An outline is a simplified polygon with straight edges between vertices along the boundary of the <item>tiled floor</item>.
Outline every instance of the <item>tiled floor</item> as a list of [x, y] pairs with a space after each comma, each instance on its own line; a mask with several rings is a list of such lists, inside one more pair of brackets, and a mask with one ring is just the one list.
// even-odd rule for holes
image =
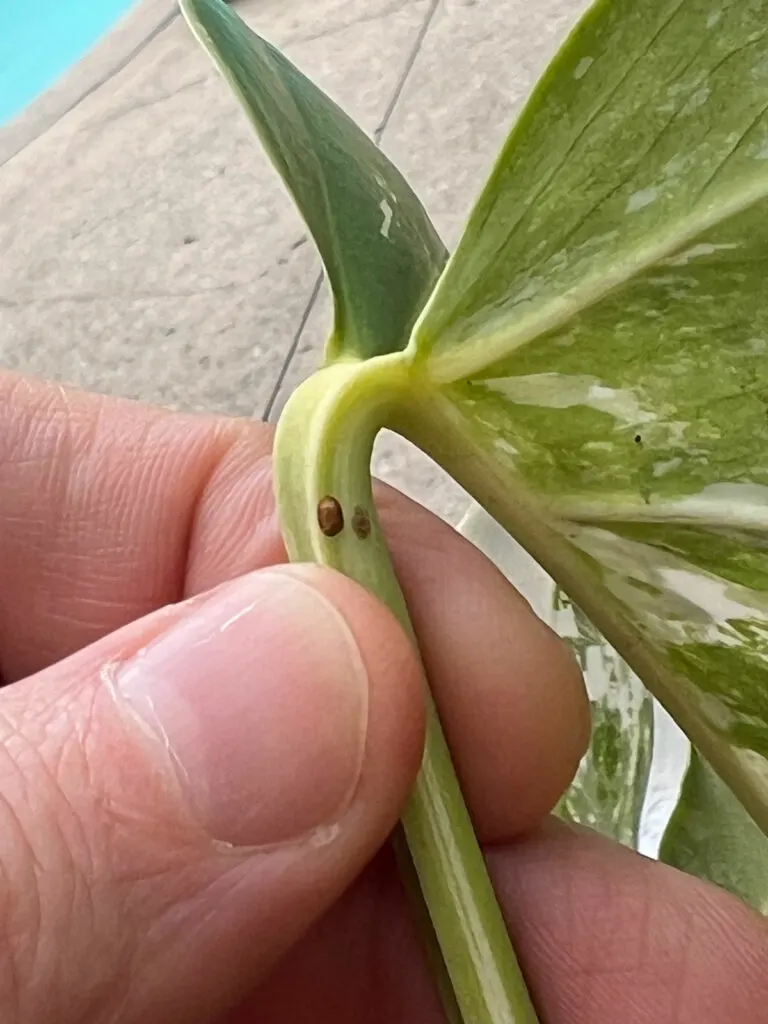
[[[44, 117], [0, 131], [0, 162], [11, 141], [24, 147], [0, 164], [0, 362], [12, 368], [92, 389], [188, 409], [275, 418], [288, 392], [316, 366], [328, 324], [328, 300], [318, 281], [318, 262], [301, 224], [231, 97], [168, 0], [143, 0], [128, 26], [98, 50], [105, 73], [63, 117], [49, 98]], [[377, 138], [414, 184], [449, 246], [456, 242], [464, 219], [511, 122], [539, 74], [587, 0], [278, 0], [244, 0], [236, 5], [243, 16], [282, 48]], [[438, 470], [395, 438], [383, 437], [376, 456], [379, 473], [453, 520], [463, 508], [463, 497]], [[143, 16], [147, 42], [134, 38]]]

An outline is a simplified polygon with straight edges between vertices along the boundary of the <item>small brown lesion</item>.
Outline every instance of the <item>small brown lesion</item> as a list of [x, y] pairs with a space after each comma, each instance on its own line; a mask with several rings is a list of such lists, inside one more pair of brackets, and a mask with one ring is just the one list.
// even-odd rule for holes
[[371, 522], [369, 514], [361, 505], [356, 505], [354, 511], [352, 521], [352, 530], [359, 539], [364, 540], [371, 534]]
[[336, 536], [344, 529], [344, 519], [342, 507], [338, 500], [330, 495], [326, 495], [318, 501], [317, 512], [317, 519], [320, 530], [327, 538]]

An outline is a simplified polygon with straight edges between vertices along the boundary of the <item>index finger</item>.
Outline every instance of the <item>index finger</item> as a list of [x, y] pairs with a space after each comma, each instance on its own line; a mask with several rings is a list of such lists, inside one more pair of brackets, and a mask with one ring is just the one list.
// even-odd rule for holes
[[[224, 579], [280, 556], [279, 539], [271, 525], [270, 437], [241, 422], [174, 414], [129, 402], [84, 394], [10, 374], [0, 374], [0, 661], [7, 682], [42, 669], [140, 616], [185, 596], [190, 588], [189, 570], [200, 577], [200, 568], [189, 566], [193, 537], [201, 530], [211, 533], [206, 517], [209, 493], [217, 493], [217, 529], [207, 541], [208, 557], [220, 562]], [[264, 544], [264, 526], [271, 540]]]

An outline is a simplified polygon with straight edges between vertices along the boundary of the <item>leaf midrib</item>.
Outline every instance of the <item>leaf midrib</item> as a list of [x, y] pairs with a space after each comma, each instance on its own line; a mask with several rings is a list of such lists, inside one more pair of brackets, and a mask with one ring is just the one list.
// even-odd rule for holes
[[564, 499], [550, 499], [538, 493], [538, 500], [560, 521], [589, 525], [630, 523], [688, 526], [716, 529], [731, 529], [768, 533], [768, 506], [743, 502], [737, 505], [734, 501], [699, 499], [683, 496], [675, 501], [663, 501], [650, 504], [626, 501], [626, 495], [602, 496], [599, 504], [586, 498]]
[[[570, 320], [594, 306], [634, 278], [697, 240], [702, 233], [733, 218], [768, 198], [768, 173], [764, 173], [757, 182], [708, 216], [697, 212], [676, 225], [634, 258], [626, 258], [616, 264], [611, 272], [588, 275], [579, 288], [571, 289], [572, 297], [558, 297], [528, 317], [521, 317], [513, 329], [503, 328], [479, 332], [470, 338], [457, 338], [451, 348], [451, 331], [442, 338], [440, 351], [433, 349], [427, 361], [428, 375], [435, 384], [443, 385], [465, 380], [499, 362], [507, 356], [543, 335], [564, 327]], [[409, 347], [416, 352], [422, 345], [416, 345], [418, 323], [413, 331]], [[498, 313], [495, 320], [508, 320], [510, 313]], [[433, 294], [437, 295], [440, 285], [439, 280]], [[421, 319], [425, 318], [429, 308], [428, 304]]]

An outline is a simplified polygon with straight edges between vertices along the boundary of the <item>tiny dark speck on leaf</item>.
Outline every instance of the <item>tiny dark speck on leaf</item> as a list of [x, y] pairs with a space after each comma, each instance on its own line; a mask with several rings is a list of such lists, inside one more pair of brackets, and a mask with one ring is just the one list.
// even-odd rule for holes
[[642, 439], [641, 435], [637, 434], [634, 437], [634, 442], [639, 445], [642, 444]]
[[368, 513], [363, 507], [359, 505], [355, 507], [352, 520], [352, 527], [353, 531], [358, 538], [362, 540], [366, 539], [370, 535], [371, 529], [371, 521]]
[[197, 241], [197, 236], [190, 234], [186, 234], [183, 238], [183, 244], [188, 245], [193, 243]]
[[323, 534], [328, 537], [333, 537], [339, 534], [343, 530], [344, 524], [343, 512], [340, 504], [335, 497], [327, 495], [320, 500], [317, 507], [317, 518], [320, 529]]

